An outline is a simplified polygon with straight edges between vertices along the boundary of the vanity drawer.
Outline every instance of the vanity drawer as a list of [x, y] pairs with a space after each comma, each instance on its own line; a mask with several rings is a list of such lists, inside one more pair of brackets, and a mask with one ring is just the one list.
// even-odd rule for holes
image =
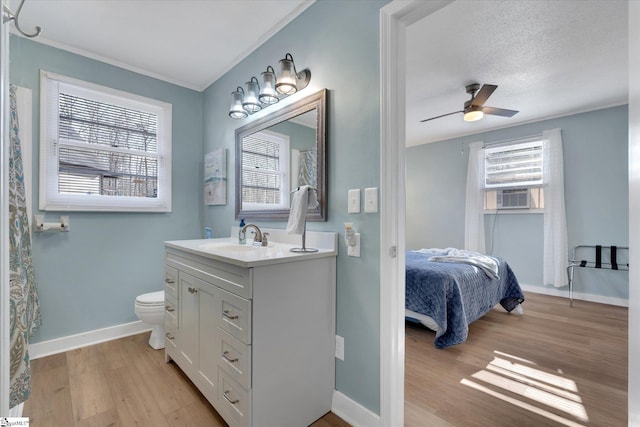
[[176, 329], [178, 324], [177, 321], [177, 300], [173, 297], [172, 297], [165, 293], [165, 317], [164, 315], [165, 321], [165, 327], [166, 329], [169, 325], [173, 325]]
[[166, 257], [166, 265], [192, 275], [206, 282], [245, 298], [251, 298], [252, 292], [252, 269], [237, 266], [177, 250], [171, 248], [167, 248]]
[[251, 391], [244, 388], [235, 381], [223, 370], [219, 368], [219, 388], [218, 386], [219, 393], [220, 411], [224, 418], [231, 427], [248, 427], [250, 424], [249, 408], [251, 407]]
[[165, 280], [164, 278], [165, 286], [165, 299], [168, 295], [170, 297], [177, 298], [177, 287], [178, 279], [177, 281], [178, 274], [177, 269], [167, 265], [165, 265]]
[[165, 317], [165, 340], [164, 338], [165, 344], [165, 348], [173, 350], [177, 349], [177, 330], [176, 325], [171, 323], [167, 323]]
[[218, 325], [222, 330], [230, 334], [246, 344], [251, 344], [251, 333], [250, 329], [251, 321], [251, 301], [240, 297], [224, 290], [219, 289], [220, 297], [218, 303], [217, 315], [219, 316]]
[[218, 366], [224, 370], [227, 374], [248, 390], [251, 386], [251, 346], [245, 344], [228, 333], [220, 331], [220, 342], [218, 360]]

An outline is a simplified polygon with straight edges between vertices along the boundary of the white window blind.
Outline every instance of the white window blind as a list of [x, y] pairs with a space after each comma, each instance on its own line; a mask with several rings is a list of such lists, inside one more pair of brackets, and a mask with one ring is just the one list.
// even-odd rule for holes
[[288, 136], [268, 131], [262, 131], [243, 137], [242, 143], [242, 203], [243, 209], [251, 210], [274, 209], [287, 209], [289, 205], [288, 165], [289, 159], [289, 141]]
[[41, 72], [41, 159], [40, 210], [122, 211], [154, 211], [165, 212], [171, 210], [171, 105], [155, 100], [138, 96], [46, 72]]
[[490, 188], [524, 186], [539, 185], [543, 183], [543, 161], [542, 140], [501, 146], [485, 149], [485, 187]]

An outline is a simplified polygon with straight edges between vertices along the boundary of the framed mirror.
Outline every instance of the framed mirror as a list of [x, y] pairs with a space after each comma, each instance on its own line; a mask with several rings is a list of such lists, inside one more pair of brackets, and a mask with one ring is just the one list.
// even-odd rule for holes
[[236, 218], [244, 218], [250, 220], [288, 220], [292, 192], [302, 185], [309, 185], [317, 190], [319, 205], [315, 210], [309, 210], [306, 217], [308, 221], [327, 221], [326, 182], [326, 102], [327, 90], [324, 89], [237, 129], [235, 133], [236, 151]]

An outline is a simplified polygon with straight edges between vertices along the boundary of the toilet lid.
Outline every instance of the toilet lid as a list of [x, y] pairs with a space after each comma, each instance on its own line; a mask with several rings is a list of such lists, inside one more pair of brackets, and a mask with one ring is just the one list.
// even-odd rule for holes
[[142, 305], [160, 305], [164, 304], [164, 290], [158, 291], [147, 293], [140, 295], [136, 298], [136, 303]]

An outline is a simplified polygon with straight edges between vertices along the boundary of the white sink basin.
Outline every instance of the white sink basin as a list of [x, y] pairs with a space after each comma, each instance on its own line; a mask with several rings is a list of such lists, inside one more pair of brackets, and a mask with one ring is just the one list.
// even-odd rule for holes
[[[267, 247], [253, 246], [250, 241], [247, 245], [238, 244], [236, 236], [228, 238], [201, 239], [164, 242], [167, 247], [190, 252], [194, 254], [243, 267], [253, 267], [321, 257], [337, 255], [335, 249], [322, 249], [314, 253], [307, 253], [291, 252], [291, 248], [297, 248], [300, 244], [275, 242], [271, 240]], [[328, 244], [335, 244], [336, 238], [333, 233]], [[285, 234], [285, 238], [290, 237]]]
[[228, 242], [217, 242], [205, 243], [199, 246], [199, 250], [231, 258], [245, 259], [268, 258], [272, 258], [277, 256], [281, 256], [285, 253], [289, 251], [290, 245], [286, 245], [270, 243], [267, 247], [259, 246], [234, 244]]

